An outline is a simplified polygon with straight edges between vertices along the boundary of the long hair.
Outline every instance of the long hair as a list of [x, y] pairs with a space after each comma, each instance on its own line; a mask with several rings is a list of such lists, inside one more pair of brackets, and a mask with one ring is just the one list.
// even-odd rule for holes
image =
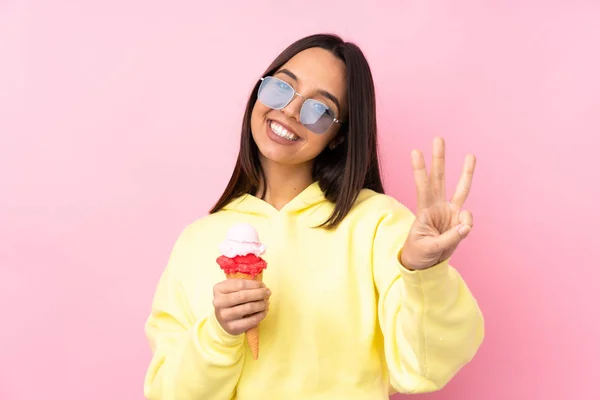
[[[339, 36], [330, 34], [317, 34], [300, 39], [289, 46], [275, 59], [262, 76], [272, 75], [298, 53], [310, 48], [318, 47], [329, 51], [345, 63], [347, 80], [348, 118], [342, 125], [338, 134], [345, 136], [345, 140], [334, 149], [325, 148], [315, 159], [313, 170], [313, 179], [317, 181], [327, 200], [335, 204], [332, 214], [323, 224], [326, 228], [334, 228], [341, 222], [351, 209], [361, 189], [366, 188], [384, 194], [378, 158], [376, 112], [376, 105], [373, 80], [370, 68], [366, 59], [359, 47], [352, 43], [343, 41]], [[247, 104], [242, 124], [240, 149], [234, 170], [227, 186], [220, 198], [209, 212], [214, 213], [220, 210], [233, 199], [245, 194], [256, 195], [261, 182], [265, 182], [266, 178], [259, 159], [259, 151], [251, 132], [251, 117], [253, 108], [256, 102], [260, 81], [258, 81], [253, 90]]]

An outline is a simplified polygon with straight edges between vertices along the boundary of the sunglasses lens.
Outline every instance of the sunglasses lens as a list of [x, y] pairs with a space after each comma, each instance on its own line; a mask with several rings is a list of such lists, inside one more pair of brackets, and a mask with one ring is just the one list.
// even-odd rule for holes
[[324, 103], [311, 99], [307, 99], [303, 105], [300, 114], [300, 122], [308, 129], [315, 133], [320, 134], [325, 133], [333, 123], [334, 117], [331, 110]]
[[275, 109], [283, 109], [290, 101], [294, 95], [294, 89], [287, 83], [279, 79], [271, 77], [266, 77], [261, 84], [258, 91], [258, 100], [260, 101], [268, 107]]

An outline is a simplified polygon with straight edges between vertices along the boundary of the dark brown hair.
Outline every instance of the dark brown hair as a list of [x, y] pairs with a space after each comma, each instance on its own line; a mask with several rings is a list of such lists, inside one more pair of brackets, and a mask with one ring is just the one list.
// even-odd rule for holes
[[[318, 182], [327, 199], [335, 204], [333, 212], [323, 226], [333, 228], [341, 222], [351, 209], [361, 189], [368, 188], [380, 193], [384, 192], [379, 168], [377, 142], [376, 106], [373, 80], [370, 68], [362, 51], [354, 43], [344, 42], [338, 35], [318, 34], [303, 38], [292, 44], [275, 59], [262, 76], [271, 75], [297, 54], [309, 48], [319, 47], [329, 51], [345, 63], [347, 80], [348, 118], [342, 125], [338, 134], [345, 136], [343, 142], [334, 149], [325, 148], [315, 159], [313, 170], [313, 179]], [[260, 81], [258, 81], [249, 98], [243, 119], [240, 150], [234, 170], [226, 189], [210, 212], [214, 213], [220, 210], [233, 199], [247, 193], [255, 195], [261, 183], [266, 179], [259, 160], [259, 151], [251, 133], [251, 114], [257, 99], [257, 94]]]

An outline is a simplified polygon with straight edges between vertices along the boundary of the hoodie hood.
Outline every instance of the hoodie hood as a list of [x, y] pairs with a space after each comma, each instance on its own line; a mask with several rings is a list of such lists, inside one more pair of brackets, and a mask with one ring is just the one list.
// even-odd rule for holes
[[328, 201], [320, 187], [318, 182], [314, 182], [295, 197], [280, 210], [277, 209], [265, 201], [250, 194], [246, 194], [234, 199], [225, 206], [223, 210], [231, 211], [268, 217], [284, 214], [293, 215], [297, 215], [301, 214], [310, 217], [311, 222], [323, 223], [329, 216], [333, 210], [334, 204]]

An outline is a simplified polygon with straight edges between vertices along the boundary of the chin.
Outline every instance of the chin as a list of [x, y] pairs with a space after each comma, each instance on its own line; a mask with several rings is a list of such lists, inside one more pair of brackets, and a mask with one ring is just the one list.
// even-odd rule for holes
[[287, 165], [292, 165], [304, 163], [309, 160], [303, 158], [299, 154], [290, 152], [288, 149], [281, 149], [279, 145], [272, 143], [257, 143], [258, 150], [262, 158], [275, 163]]

